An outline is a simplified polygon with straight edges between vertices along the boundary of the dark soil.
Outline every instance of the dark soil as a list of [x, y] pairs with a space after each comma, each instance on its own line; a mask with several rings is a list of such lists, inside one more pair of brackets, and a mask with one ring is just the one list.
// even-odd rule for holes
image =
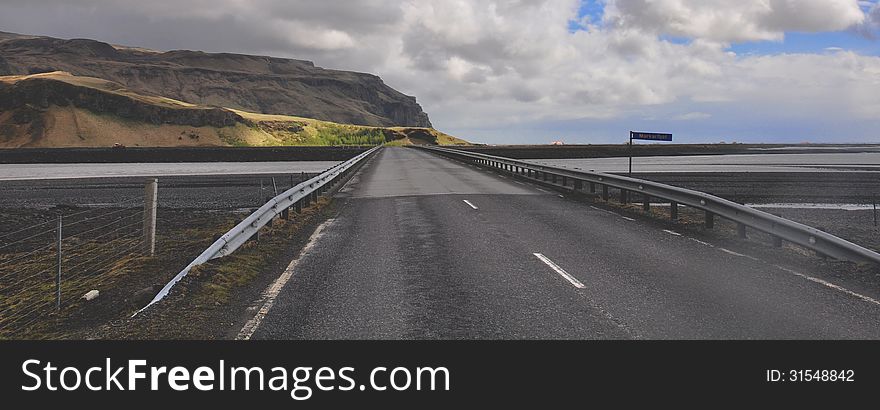
[[79, 163], [155, 163], [178, 162], [249, 162], [272, 161], [345, 161], [363, 152], [369, 147], [349, 146], [337, 147], [166, 147], [90, 148], [34, 148], [0, 149], [0, 164]]
[[645, 179], [713, 194], [735, 202], [744, 203], [825, 203], [848, 204], [870, 204], [876, 200], [880, 200], [880, 173], [872, 172], [799, 172], [795, 173], [767, 172], [714, 172], [711, 173], [634, 173], [633, 177]]
[[863, 150], [877, 150], [877, 145], [830, 145], [824, 146], [820, 144], [800, 145], [770, 144], [667, 144], [634, 144], [631, 149], [627, 144], [579, 145], [563, 145], [559, 146], [543, 145], [512, 145], [457, 147], [456, 148], [485, 154], [517, 159], [561, 159], [584, 158], [624, 157], [629, 155], [636, 156], [675, 156], [698, 155], [751, 154], [756, 154], [768, 149], [789, 148], [783, 152], [790, 153], [839, 153], [841, 147], [851, 152], [859, 152]]
[[[123, 314], [67, 335], [75, 339], [171, 339], [178, 340], [233, 339], [247, 320], [253, 317], [253, 306], [267, 286], [278, 277], [305, 244], [318, 225], [335, 211], [328, 199], [322, 199], [316, 207], [307, 208], [301, 215], [291, 214], [291, 220], [276, 220], [273, 227], [264, 228], [259, 241], [253, 240], [229, 256], [198, 267], [176, 285], [164, 300], [132, 319], [129, 315], [147, 303], [156, 294], [151, 292], [149, 298], [140, 300]], [[175, 268], [174, 275], [183, 266], [171, 265], [165, 269]], [[129, 292], [137, 290], [132, 287]]]

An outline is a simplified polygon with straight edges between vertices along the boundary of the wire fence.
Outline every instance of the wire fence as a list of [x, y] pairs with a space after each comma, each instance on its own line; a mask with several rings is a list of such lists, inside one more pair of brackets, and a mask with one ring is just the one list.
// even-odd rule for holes
[[[64, 201], [82, 205], [58, 205], [58, 201], [37, 202], [41, 210], [32, 210], [31, 205], [6, 208], [16, 210], [6, 226], [0, 225], [0, 339], [26, 336], [40, 330], [54, 319], [83, 306], [80, 300], [92, 289], [102, 292], [139, 266], [130, 262], [149, 254], [145, 231], [148, 218], [145, 196], [135, 184], [98, 181], [84, 187], [103, 196], [97, 197], [73, 196]], [[192, 208], [223, 210], [224, 203], [253, 208], [261, 206], [265, 200], [311, 177], [308, 173], [294, 173], [286, 175], [275, 175], [181, 180], [163, 186], [165, 198], [169, 203], [186, 203], [185, 208], [170, 208], [156, 214], [156, 224], [168, 230], [185, 229], [181, 214]], [[17, 193], [21, 199], [31, 191], [20, 189]], [[107, 194], [114, 191], [118, 199], [110, 199]]]
[[99, 287], [100, 283], [133, 259], [145, 254], [144, 229], [144, 199], [139, 198], [122, 201], [99, 208], [80, 209], [57, 213], [54, 220], [50, 219], [0, 234], [0, 337], [26, 332], [33, 325], [74, 304], [88, 292]]

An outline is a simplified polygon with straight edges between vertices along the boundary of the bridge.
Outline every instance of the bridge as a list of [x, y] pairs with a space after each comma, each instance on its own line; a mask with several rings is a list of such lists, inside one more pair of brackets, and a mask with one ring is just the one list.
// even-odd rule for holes
[[795, 265], [778, 263], [775, 248], [750, 254], [709, 239], [681, 232], [660, 221], [630, 216], [614, 208], [590, 205], [571, 193], [528, 181], [524, 170], [501, 166], [511, 172], [497, 173], [484, 161], [458, 161], [425, 150], [386, 147], [365, 160], [361, 169], [333, 194], [341, 209], [335, 217], [321, 225], [302, 251], [270, 289], [238, 337], [248, 339], [502, 339], [539, 338], [590, 339], [762, 339], [773, 338], [880, 338], [880, 302], [862, 293], [822, 279], [809, 259]]
[[[698, 190], [637, 178], [442, 147], [377, 147], [353, 149], [325, 165], [308, 162], [169, 164], [60, 164], [48, 174], [5, 182], [3, 205], [11, 220], [0, 233], [0, 338], [104, 335], [109, 338], [372, 339], [880, 339], [880, 299], [875, 282], [880, 254], [813, 226], [808, 226]], [[847, 187], [850, 197], [871, 191], [874, 185], [869, 174]], [[837, 222], [832, 232], [870, 221], [867, 212]], [[801, 187], [835, 187], [849, 172], [820, 183], [788, 181]], [[758, 179], [736, 183], [772, 191]], [[877, 249], [871, 237], [856, 235], [853, 239]], [[188, 275], [193, 268], [210, 262], [199, 275]], [[720, 173], [712, 181], [734, 178]], [[109, 319], [122, 325], [105, 327]]]

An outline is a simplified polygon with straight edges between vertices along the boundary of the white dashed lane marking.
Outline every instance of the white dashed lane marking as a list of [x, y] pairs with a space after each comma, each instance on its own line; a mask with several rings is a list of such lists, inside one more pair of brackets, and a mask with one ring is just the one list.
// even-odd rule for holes
[[572, 276], [559, 266], [547, 257], [540, 253], [534, 253], [533, 255], [547, 265], [570, 283], [576, 288], [582, 289], [586, 286], [578, 280]]

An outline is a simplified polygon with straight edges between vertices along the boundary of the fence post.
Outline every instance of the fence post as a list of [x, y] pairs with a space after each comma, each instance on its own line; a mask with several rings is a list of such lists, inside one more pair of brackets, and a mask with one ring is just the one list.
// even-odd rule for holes
[[158, 185], [158, 178], [152, 178], [147, 180], [145, 187], [144, 214], [144, 237], [145, 249], [150, 257], [155, 255], [156, 229]]
[[57, 267], [56, 278], [56, 309], [60, 311], [61, 303], [61, 286], [62, 264], [62, 216], [58, 214], [56, 234], [56, 263]]

